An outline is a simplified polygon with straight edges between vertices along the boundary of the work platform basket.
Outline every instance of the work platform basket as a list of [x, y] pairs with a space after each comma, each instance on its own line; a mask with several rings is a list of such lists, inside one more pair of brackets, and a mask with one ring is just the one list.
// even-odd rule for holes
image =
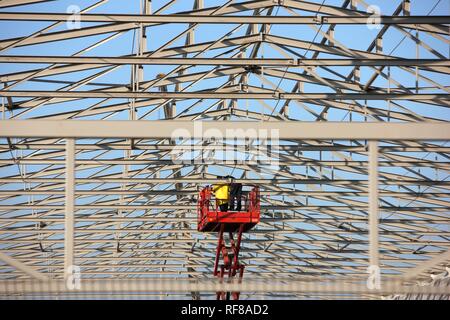
[[255, 186], [251, 191], [246, 192], [244, 191], [241, 198], [242, 206], [241, 211], [233, 211], [221, 212], [219, 208], [218, 201], [213, 195], [212, 188], [209, 186], [202, 189], [199, 193], [197, 206], [198, 220], [198, 231], [205, 232], [217, 232], [222, 224], [225, 232], [236, 232], [242, 223], [244, 226], [244, 232], [249, 230], [260, 221], [260, 201], [259, 188]]

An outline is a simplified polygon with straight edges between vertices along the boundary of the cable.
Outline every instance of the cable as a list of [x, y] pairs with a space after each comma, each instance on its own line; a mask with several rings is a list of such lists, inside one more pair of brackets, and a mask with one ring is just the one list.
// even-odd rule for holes
[[[391, 55], [400, 45], [406, 38], [408, 36], [404, 36], [394, 48], [390, 51], [389, 55]], [[442, 0], [438, 0], [436, 4], [431, 9], [427, 14], [428, 17], [434, 10], [441, 1]], [[412, 31], [410, 31], [408, 32], [410, 35]]]
[[[317, 37], [322, 28], [323, 25], [321, 25], [317, 31], [307, 50], [303, 56], [306, 57], [310, 50], [312, 45]], [[286, 74], [289, 68], [289, 66], [287, 66], [284, 71], [283, 75], [279, 81], [275, 89], [274, 88], [274, 93], [275, 95], [277, 91], [285, 77]], [[279, 104], [280, 100], [279, 98], [269, 117], [269, 118], [273, 115]], [[317, 12], [319, 13], [323, 5], [325, 4], [326, 0], [323, 0]], [[275, 15], [277, 15], [278, 11], [278, 9], [276, 13]]]

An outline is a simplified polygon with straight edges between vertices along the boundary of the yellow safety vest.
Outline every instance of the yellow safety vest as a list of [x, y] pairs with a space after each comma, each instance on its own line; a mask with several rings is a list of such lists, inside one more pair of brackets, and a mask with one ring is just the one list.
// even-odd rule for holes
[[[227, 184], [222, 184], [220, 185], [214, 185], [212, 189], [216, 197], [219, 201], [219, 205], [220, 204], [227, 202], [229, 198], [229, 185]], [[224, 200], [225, 201], [220, 201], [220, 200]]]

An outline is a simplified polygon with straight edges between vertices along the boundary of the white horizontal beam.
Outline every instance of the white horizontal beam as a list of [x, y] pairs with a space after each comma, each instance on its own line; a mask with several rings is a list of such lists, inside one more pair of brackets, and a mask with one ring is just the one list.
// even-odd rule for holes
[[220, 122], [214, 121], [166, 121], [162, 120], [148, 121], [138, 121], [56, 120], [0, 120], [0, 137], [25, 137], [72, 138], [153, 138], [158, 139], [171, 138], [224, 138], [228, 139], [261, 138], [265, 134], [268, 139], [288, 139], [311, 140], [329, 139], [342, 140], [450, 140], [450, 123], [377, 123], [311, 122], [284, 121], [280, 122], [224, 121]]
[[292, 279], [281, 280], [263, 279], [256, 280], [244, 279], [240, 284], [236, 278], [228, 283], [220, 283], [218, 279], [212, 279], [197, 281], [193, 281], [178, 279], [134, 280], [82, 280], [80, 290], [68, 290], [64, 281], [55, 281], [38, 283], [30, 281], [0, 281], [0, 294], [31, 293], [46, 293], [55, 292], [59, 293], [68, 292], [76, 293], [87, 292], [93, 293], [116, 292], [128, 293], [143, 292], [166, 292], [170, 293], [179, 292], [215, 292], [219, 291], [258, 292], [291, 292], [314, 293], [347, 294], [404, 294], [408, 293], [415, 294], [450, 294], [450, 288], [446, 287], [420, 286], [406, 286], [394, 281], [382, 283], [381, 289], [368, 289], [365, 283], [360, 284], [341, 281], [328, 282], [292, 280]]

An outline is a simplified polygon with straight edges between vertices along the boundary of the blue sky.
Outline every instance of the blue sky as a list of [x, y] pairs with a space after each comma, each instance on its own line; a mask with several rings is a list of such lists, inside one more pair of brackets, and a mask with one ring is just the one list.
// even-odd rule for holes
[[[71, 55], [87, 46], [105, 38], [105, 35], [101, 35], [50, 43], [20, 47], [0, 53], [10, 55]], [[337, 26], [335, 30], [335, 38], [349, 48], [365, 51], [376, 35], [377, 30], [370, 30], [362, 26]], [[384, 53], [406, 58], [416, 58], [416, 44], [394, 28], [390, 28], [384, 38]], [[133, 31], [129, 31], [113, 40], [90, 51], [83, 56], [116, 56], [133, 54]], [[16, 22], [0, 21], [0, 40], [26, 36], [52, 23], [46, 22]], [[187, 24], [170, 24], [147, 28], [148, 51], [155, 50], [172, 37], [185, 30]], [[50, 4], [45, 3], [6, 9], [0, 11], [27, 12], [65, 12], [69, 6], [75, 4], [82, 8], [92, 5], [95, 1], [55, 1]], [[100, 99], [86, 99], [82, 101], [75, 101], [46, 105], [26, 114], [23, 118], [47, 115], [57, 112], [84, 109]], [[412, 15], [426, 15], [437, 4], [431, 15], [448, 15], [450, 11], [450, 0], [412, 0]], [[271, 34], [311, 41], [316, 37], [316, 31], [307, 26], [290, 26], [274, 25], [271, 30]], [[139, 13], [139, 1], [123, 1], [113, 0], [89, 12], [93, 13]], [[213, 25], [199, 25], [196, 30], [195, 41], [200, 42], [215, 40], [237, 26], [233, 25]], [[400, 102], [403, 106], [421, 115], [447, 120], [450, 120], [450, 112], [446, 109], [415, 102]], [[100, 83], [127, 84], [130, 80], [130, 67], [124, 66], [94, 81]], [[420, 39], [445, 56], [449, 58], [449, 46], [442, 41], [421, 32]], [[17, 86], [14, 90], [56, 90], [62, 85], [37, 82], [27, 82]], [[42, 67], [46, 65], [0, 64], [0, 75]], [[90, 70], [45, 78], [49, 80], [75, 81], [94, 74], [95, 70]], [[400, 1], [384, 0], [371, 0], [366, 3], [379, 6], [383, 15], [390, 15]], [[414, 88], [415, 78], [398, 68], [392, 68], [391, 74], [397, 81]], [[291, 104], [291, 118], [304, 121], [314, 121], [314, 117], [303, 109]], [[172, 70], [172, 66], [145, 66], [145, 80], [154, 79], [156, 74]], [[198, 90], [216, 87], [226, 81], [227, 77], [205, 80], [191, 89]], [[191, 10], [192, 1], [179, 1], [163, 14], [168, 14]], [[348, 121], [349, 115], [346, 111], [332, 109], [329, 113], [329, 121]], [[425, 75], [445, 86], [450, 86], [450, 76], [421, 71]], [[264, 45], [258, 57], [268, 57], [279, 58], [284, 57], [270, 45]], [[254, 101], [239, 101], [239, 108], [257, 112], [264, 110], [260, 104]], [[295, 83], [286, 79], [279, 83], [279, 79], [266, 77], [284, 91], [291, 91]], [[329, 88], [306, 83], [305, 92], [334, 92]], [[436, 173], [436, 180], [446, 178], [446, 172], [435, 172], [430, 168], [421, 172], [433, 177]], [[251, 85], [272, 89], [267, 83], [262, 83], [256, 76], [251, 76], [249, 81]], [[385, 101], [370, 101], [369, 106], [387, 109], [390, 105]], [[373, 72], [364, 67], [361, 71], [361, 79], [363, 83], [371, 77]], [[194, 101], [177, 102], [177, 110], [182, 111], [192, 105]], [[17, 166], [10, 166], [7, 172], [0, 168], [1, 176], [17, 174]], [[436, 56], [421, 47], [419, 53], [420, 58], [436, 58]], [[208, 107], [212, 102], [204, 102], [193, 108], [191, 112], [198, 112]], [[128, 112], [124, 111], [112, 115], [110, 119], [128, 119]], [[164, 113], [159, 109], [146, 119], [152, 120], [162, 118]], [[153, 0], [154, 12], [168, 1]], [[382, 87], [387, 86], [386, 80], [380, 77], [373, 84]], [[213, 1], [205, 0], [205, 6], [220, 5], [225, 1]], [[327, 0], [324, 4], [340, 6], [343, 1], [335, 0]], [[318, 74], [325, 77], [336, 78], [331, 73], [318, 69]], [[275, 9], [277, 15], [291, 15], [285, 8]], [[209, 172], [224, 174], [231, 173], [230, 167], [221, 172], [217, 167]], [[211, 57], [223, 52], [223, 49], [206, 53], [203, 57]], [[311, 57], [312, 51], [294, 49], [299, 54]], [[86, 85], [78, 90], [90, 90], [102, 87], [95, 85]], [[278, 110], [284, 104], [273, 101], [267, 101], [268, 106], [277, 106]], [[241, 27], [233, 36], [243, 36], [247, 27]], [[292, 172], [306, 173], [306, 167], [294, 167]], [[405, 169], [392, 168], [393, 173], [409, 174]], [[140, 109], [138, 115], [141, 116], [154, 107], [145, 107]], [[415, 156], [426, 157], [431, 160], [435, 155], [415, 153]], [[63, 23], [52, 31], [64, 31], [67, 26]], [[348, 174], [344, 177], [359, 179], [362, 175]], [[320, 114], [322, 108], [312, 105], [308, 106]], [[184, 36], [172, 45], [184, 45]], [[363, 117], [353, 113], [353, 120], [362, 121]], [[190, 70], [202, 71], [209, 67], [195, 67]], [[304, 152], [305, 156], [317, 157], [318, 154]], [[324, 200], [315, 200], [314, 204], [325, 204]], [[84, 176], [94, 171], [86, 171], [77, 174]], [[95, 24], [82, 22], [82, 28]], [[349, 68], [335, 67], [335, 70], [345, 70], [349, 72]], [[90, 119], [100, 119], [106, 115], [97, 115]], [[332, 153], [324, 153], [324, 157], [333, 158]], [[127, 100], [116, 99], [113, 103], [124, 102]], [[110, 152], [109, 157], [121, 155]], [[320, 58], [331, 58], [321, 53]], [[443, 161], [444, 157], [439, 156], [436, 160]], [[422, 79], [419, 85], [427, 85]], [[173, 86], [169, 86], [169, 91], [174, 90]], [[364, 10], [363, 6], [358, 6], [359, 10]], [[386, 173], [390, 169], [382, 168]], [[318, 174], [309, 171], [312, 176]], [[323, 187], [330, 191], [332, 187]], [[430, 93], [443, 91], [426, 91]], [[315, 41], [321, 39], [320, 34]], [[240, 174], [238, 169], [234, 175]], [[1, 157], [10, 157], [6, 154]]]
[[[105, 34], [83, 38], [15, 48], [1, 53], [12, 55], [27, 55], [31, 52], [36, 55], [71, 55], [87, 46], [105, 38]], [[349, 48], [365, 51], [377, 32], [361, 26], [337, 26], [335, 30], [335, 38]], [[403, 39], [405, 35], [391, 27], [384, 38], [384, 52], [404, 58], [416, 58], [416, 46], [411, 39]], [[133, 48], [133, 31], [130, 31], [90, 51], [82, 56], [115, 56], [131, 54], [135, 52]], [[169, 24], [147, 28], [148, 46], [147, 50], [152, 51], [164, 44], [171, 36], [175, 36], [186, 28], [187, 24]], [[5, 39], [29, 35], [41, 28], [48, 26], [50, 22], [16, 22], [0, 21], [0, 39]], [[308, 26], [294, 26], [274, 25], [271, 30], [272, 34], [312, 41], [317, 32]], [[2, 11], [41, 12], [66, 12], [70, 5], [74, 5], [73, 1], [54, 1], [50, 5], [45, 3], [4, 9]], [[450, 9], [450, 1], [446, 0], [434, 1], [412, 1], [412, 14], [425, 15], [438, 3], [432, 14], [447, 14]], [[112, 1], [105, 3], [89, 13], [139, 13], [139, 1], [127, 1], [125, 7], [121, 1]], [[196, 42], [210, 41], [236, 27], [235, 25], [210, 25], [197, 26], [195, 36]], [[65, 102], [52, 108], [48, 107], [38, 108], [22, 117], [29, 117], [50, 114], [60, 105], [65, 110], [80, 109], [80, 106], [88, 106], [101, 99], [86, 99], [82, 101]], [[450, 114], [447, 109], [427, 106], [421, 103], [406, 103], [407, 107], [421, 115], [427, 115], [441, 119], [449, 119]], [[100, 83], [126, 83], [130, 81], [130, 66], [123, 66], [95, 80]], [[421, 32], [420, 39], [445, 56], [449, 56], [449, 46], [442, 41]], [[15, 87], [16, 90], [54, 90], [62, 86], [58, 84], [27, 82]], [[415, 78], [398, 68], [392, 68], [391, 73], [392, 77], [404, 85], [415, 87]], [[53, 76], [46, 79], [74, 81], [93, 74], [96, 70], [78, 72]], [[6, 74], [46, 65], [0, 64], [0, 74]], [[379, 6], [382, 14], [390, 15], [400, 1], [370, 1], [371, 5]], [[157, 73], [167, 72], [174, 66], [144, 66], [144, 79], [153, 79]], [[197, 90], [216, 87], [225, 81], [226, 77], [203, 81], [193, 86], [191, 90]], [[315, 120], [314, 116], [300, 108], [290, 108], [291, 116], [300, 120]], [[163, 14], [190, 10], [191, 1], [178, 1]], [[260, 51], [259, 57], [284, 57], [270, 45], [264, 45]], [[421, 73], [444, 85], [448, 85], [450, 80], [449, 76], [421, 71]], [[238, 101], [241, 108], [260, 112], [264, 110], [262, 106], [253, 101]], [[305, 92], [334, 92], [331, 88], [305, 83]], [[348, 117], [348, 113], [342, 110], [332, 109], [329, 113], [329, 119], [339, 121]], [[367, 81], [374, 73], [364, 66], [361, 71], [361, 82]], [[280, 89], [290, 91], [294, 85], [294, 81], [284, 79], [280, 84]], [[261, 82], [257, 77], [251, 76], [249, 82], [254, 85], [272, 89], [269, 84]], [[420, 47], [420, 58], [437, 58], [433, 54]], [[371, 105], [381, 108], [388, 108], [388, 103], [384, 101], [371, 101]], [[373, 85], [387, 87], [387, 80], [379, 76]], [[77, 1], [75, 4], [82, 8], [92, 5], [95, 1]], [[192, 104], [192, 101], [178, 103], [176, 108], [180, 111]], [[153, 11], [157, 10], [168, 1], [153, 1]], [[125, 111], [114, 115], [111, 119], [122, 119], [129, 116]], [[291, 15], [285, 8], [275, 9], [276, 15]], [[335, 76], [318, 68], [317, 74], [334, 79]], [[159, 110], [151, 115], [149, 119], [161, 118], [164, 114]], [[224, 50], [213, 50], [202, 56], [207, 57], [216, 55]], [[223, 1], [205, 1], [205, 6], [223, 4]], [[340, 5], [341, 1], [326, 0], [325, 5]], [[233, 36], [242, 36], [247, 28], [241, 27]], [[141, 116], [153, 108], [140, 108], [137, 114]], [[277, 106], [277, 112], [282, 105], [272, 101], [267, 101], [268, 106]], [[94, 85], [89, 85], [79, 88], [83, 90], [101, 88]], [[67, 26], [63, 23], [51, 31], [65, 30]], [[176, 46], [184, 44], [184, 36], [172, 45]], [[210, 67], [194, 67], [191, 72], [204, 70]], [[277, 86], [279, 78], [266, 77]], [[335, 70], [352, 70], [346, 67], [334, 67]], [[207, 106], [201, 105], [191, 112], [202, 110]], [[321, 107], [309, 106], [320, 113]], [[81, 27], [95, 24], [82, 22]], [[296, 50], [302, 56], [307, 50]], [[418, 85], [429, 85], [421, 79]], [[310, 58], [313, 52], [309, 51], [305, 56]], [[359, 4], [358, 9], [364, 11], [364, 7]], [[331, 58], [322, 53], [319, 57]], [[357, 120], [358, 116], [354, 115], [353, 121]], [[313, 14], [305, 11], [300, 14]], [[169, 85], [169, 90], [175, 89]], [[401, 42], [400, 46], [392, 51]], [[97, 118], [105, 116], [100, 114]]]

